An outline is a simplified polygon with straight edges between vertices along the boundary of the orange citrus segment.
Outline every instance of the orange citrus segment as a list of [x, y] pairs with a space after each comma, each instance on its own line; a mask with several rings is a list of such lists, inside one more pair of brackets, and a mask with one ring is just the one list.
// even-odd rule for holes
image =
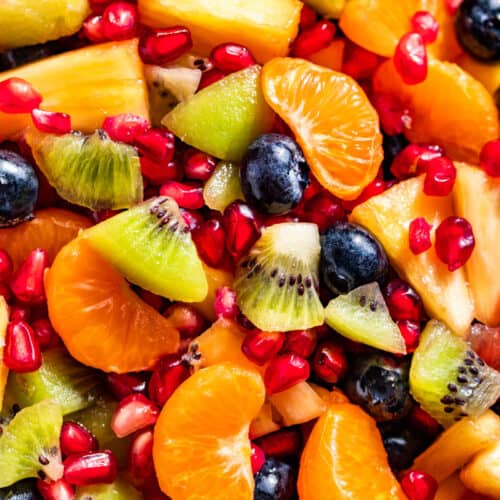
[[254, 484], [250, 460], [249, 425], [264, 403], [265, 391], [261, 377], [255, 372], [230, 364], [212, 365], [195, 373], [179, 387], [165, 405], [155, 426], [153, 455], [156, 472], [162, 491], [176, 500], [195, 500], [208, 499], [229, 500], [252, 500]]
[[382, 137], [379, 131], [378, 116], [360, 86], [348, 76], [300, 59], [276, 58], [265, 65], [262, 72], [264, 94], [268, 103], [293, 130], [312, 171], [321, 184], [333, 194], [343, 199], [355, 199], [375, 177], [383, 156], [382, 147]]
[[390, 470], [381, 437], [374, 420], [359, 407], [348, 403], [332, 404], [316, 424], [308, 440], [301, 457], [298, 482], [299, 496], [301, 500], [339, 500], [370, 499], [387, 500], [406, 499], [397, 481]]
[[43, 248], [48, 252], [49, 263], [53, 260], [60, 249], [78, 235], [79, 230], [90, 227], [91, 223], [87, 218], [66, 210], [54, 208], [37, 211], [34, 219], [10, 228], [0, 229], [0, 247], [8, 252], [11, 257], [16, 268], [22, 263], [34, 248]]
[[[7, 304], [3, 296], [0, 296], [0, 360], [3, 360], [3, 350], [5, 345], [6, 331], [9, 320], [9, 309]], [[0, 411], [1, 413], [7, 379], [9, 370], [3, 361], [0, 364]]]
[[499, 132], [497, 110], [493, 99], [484, 86], [456, 65], [435, 60], [429, 60], [427, 79], [423, 83], [415, 85], [407, 85], [403, 83], [390, 59], [381, 65], [374, 76], [373, 87], [376, 93], [395, 95], [409, 108], [411, 119], [411, 127], [405, 132], [411, 142], [418, 143], [438, 144], [444, 148], [447, 155], [454, 160], [477, 163], [480, 151], [485, 142], [497, 138]]
[[177, 351], [179, 344], [179, 334], [166, 318], [141, 300], [131, 289], [123, 277], [82, 239], [78, 237], [61, 250], [47, 274], [45, 285], [50, 320], [73, 357], [83, 363], [105, 371], [121, 372], [137, 371], [151, 368], [162, 355]]

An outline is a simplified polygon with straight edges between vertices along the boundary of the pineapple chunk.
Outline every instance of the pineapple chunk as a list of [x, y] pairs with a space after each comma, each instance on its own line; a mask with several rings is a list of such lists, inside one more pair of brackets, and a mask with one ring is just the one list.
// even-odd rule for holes
[[212, 48], [218, 44], [231, 41], [248, 47], [258, 62], [264, 63], [274, 57], [285, 56], [288, 52], [290, 43], [297, 35], [302, 4], [299, 0], [195, 0], [139, 0], [138, 5], [142, 23], [157, 28], [175, 25], [188, 26], [191, 31], [196, 53], [208, 54]]
[[269, 434], [276, 431], [280, 429], [280, 425], [274, 420], [273, 415], [273, 410], [272, 406], [270, 402], [266, 402], [262, 407], [259, 413], [251, 423], [250, 425], [249, 434], [251, 439], [255, 439], [262, 436]]
[[[0, 360], [3, 359], [3, 350], [5, 345], [5, 341], [6, 331], [9, 320], [9, 315], [8, 306], [3, 296], [0, 296]], [[9, 370], [5, 364], [1, 361], [0, 362], [0, 412], [2, 409], [5, 389]]]
[[342, 390], [334, 386], [331, 391], [313, 383], [308, 384], [316, 393], [327, 405], [336, 404], [349, 403], [349, 400]]
[[462, 470], [460, 474], [460, 478], [466, 487], [477, 493], [495, 498], [500, 498], [500, 441], [494, 445], [478, 453]]
[[412, 220], [418, 217], [423, 217], [436, 229], [442, 220], [453, 214], [452, 196], [440, 197], [428, 197], [423, 192], [423, 176], [401, 182], [380, 195], [376, 196], [357, 206], [352, 212], [351, 221], [363, 226], [373, 233], [383, 246], [392, 264], [399, 274], [411, 284], [420, 295], [429, 315], [446, 323], [454, 333], [462, 336], [466, 334], [474, 315], [474, 307], [463, 267], [451, 273], [437, 256], [434, 247], [419, 255], [414, 255], [409, 248], [408, 228]]
[[[147, 92], [143, 72], [143, 67], [137, 52], [137, 40], [128, 40], [121, 42], [114, 42], [86, 47], [78, 50], [72, 51], [8, 71], [0, 74], [0, 81], [13, 77], [23, 78], [32, 84], [43, 97], [41, 108], [52, 111], [60, 111], [70, 114], [73, 128], [87, 132], [92, 132], [101, 125], [106, 116], [129, 112], [145, 117], [149, 117]], [[30, 122], [30, 116], [26, 114], [8, 114], [0, 113], [0, 141], [15, 138]]]

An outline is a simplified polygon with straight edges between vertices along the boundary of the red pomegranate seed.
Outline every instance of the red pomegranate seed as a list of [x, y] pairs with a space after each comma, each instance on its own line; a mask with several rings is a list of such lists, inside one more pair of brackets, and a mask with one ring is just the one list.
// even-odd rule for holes
[[317, 14], [312, 8], [305, 4], [304, 4], [301, 11], [300, 20], [300, 30], [306, 30], [312, 27], [316, 24], [317, 20]]
[[427, 222], [424, 217], [420, 217], [411, 221], [409, 228], [409, 245], [411, 250], [413, 254], [417, 255], [424, 252], [429, 249], [432, 245], [431, 241], [430, 232], [433, 226]]
[[426, 167], [426, 173], [424, 181], [424, 193], [430, 196], [446, 196], [451, 193], [456, 179], [456, 169], [452, 161], [443, 156], [444, 157], [435, 158], [429, 162]]
[[89, 0], [89, 5], [93, 12], [102, 12], [106, 6], [113, 2], [113, 0]]
[[403, 338], [404, 339], [407, 353], [412, 353], [417, 347], [419, 343], [420, 337], [420, 323], [410, 320], [397, 321], [398, 327]]
[[303, 58], [316, 52], [327, 46], [332, 42], [336, 32], [336, 26], [331, 22], [327, 20], [323, 20], [318, 22], [311, 27], [299, 34], [292, 45], [291, 51], [294, 56]]
[[145, 134], [149, 128], [149, 123], [147, 119], [143, 117], [130, 113], [125, 113], [108, 117], [104, 121], [102, 127], [112, 140], [130, 144], [134, 144], [136, 137]]
[[408, 109], [394, 96], [386, 94], [374, 94], [372, 101], [378, 113], [382, 130], [390, 135], [394, 135], [403, 133], [407, 129], [411, 127], [411, 118]]
[[106, 38], [104, 31], [104, 21], [102, 15], [90, 15], [84, 22], [82, 28], [83, 34], [86, 38], [92, 42], [97, 43], [105, 42]]
[[335, 222], [342, 220], [345, 214], [341, 202], [334, 196], [328, 192], [322, 191], [307, 201], [304, 205], [304, 214], [307, 221], [317, 224], [320, 232], [324, 231]]
[[155, 309], [159, 311], [165, 307], [166, 303], [166, 299], [145, 289], [141, 289], [137, 292], [143, 301]]
[[236, 319], [236, 318], [240, 312], [238, 305], [237, 306], [236, 294], [235, 290], [227, 286], [217, 288], [215, 295], [214, 306], [215, 313], [217, 318], [223, 317], [230, 319]]
[[213, 67], [225, 73], [230, 73], [239, 71], [257, 63], [250, 51], [245, 47], [241, 45], [233, 43], [223, 43], [213, 48], [209, 57]]
[[143, 393], [146, 389], [146, 381], [134, 374], [122, 374], [108, 373], [106, 376], [106, 384], [108, 388], [116, 398], [123, 399], [128, 396], [138, 393]]
[[155, 404], [141, 394], [137, 393], [128, 396], [121, 400], [113, 415], [111, 423], [111, 427], [115, 434], [120, 438], [127, 436], [136, 431], [154, 424], [158, 417], [159, 411]]
[[6, 302], [9, 303], [12, 294], [11, 293], [10, 288], [7, 284], [3, 283], [0, 282], [0, 297], [3, 297]]
[[498, 371], [500, 370], [500, 326], [496, 327], [490, 327], [480, 323], [476, 323], [471, 326], [469, 340], [472, 350], [479, 356], [491, 367]]
[[242, 202], [236, 201], [226, 207], [223, 217], [223, 224], [226, 231], [226, 247], [234, 260], [238, 260], [247, 254], [250, 249], [260, 236], [260, 231], [258, 222], [254, 213], [248, 205]]
[[10, 278], [13, 271], [13, 263], [8, 253], [4, 250], [0, 248], [0, 283], [7, 283]]
[[410, 144], [399, 153], [395, 158], [391, 166], [391, 173], [398, 179], [405, 179], [414, 175], [425, 171], [430, 162], [436, 158], [439, 158], [443, 156], [443, 151], [439, 146], [429, 145], [422, 145]]
[[209, 179], [215, 169], [217, 163], [214, 157], [195, 149], [191, 149], [184, 155], [184, 171], [187, 177], [190, 179], [205, 181]]
[[227, 73], [214, 68], [203, 73], [198, 87], [198, 91], [203, 89], [208, 86], [209, 86], [227, 76]]
[[423, 432], [430, 437], [434, 437], [438, 435], [441, 431], [441, 427], [439, 423], [431, 416], [424, 410], [421, 407], [414, 405], [411, 410], [409, 416], [409, 420], [410, 424], [418, 430]]
[[280, 430], [262, 437], [256, 440], [256, 444], [262, 449], [266, 456], [269, 456], [277, 458], [284, 458], [298, 455], [302, 446], [302, 440], [301, 433], [295, 428], [288, 428], [286, 429]]
[[151, 478], [154, 474], [154, 469], [152, 453], [153, 445], [153, 432], [151, 429], [147, 429], [136, 434], [131, 442], [128, 455], [128, 471], [132, 477], [140, 479], [146, 479]]
[[102, 15], [103, 21], [103, 29], [105, 37], [109, 40], [118, 41], [128, 39], [134, 37], [137, 31], [138, 17], [137, 7], [131, 3], [120, 1], [114, 2], [107, 6]]
[[204, 204], [203, 191], [202, 185], [192, 182], [187, 182], [183, 183], [175, 181], [166, 181], [160, 188], [160, 195], [164, 196], [168, 196], [174, 199], [180, 207], [194, 210], [202, 208]]
[[168, 28], [145, 33], [140, 37], [139, 44], [139, 54], [144, 63], [148, 64], [163, 65], [173, 61], [189, 51], [193, 46], [190, 32], [188, 28], [180, 26], [175, 26]]
[[211, 219], [204, 222], [192, 232], [192, 237], [197, 249], [198, 253], [205, 263], [212, 267], [216, 268], [220, 266], [223, 261], [226, 254], [225, 245], [225, 232], [222, 223], [217, 219]]
[[450, 15], [455, 15], [459, 8], [463, 0], [445, 0], [445, 5]]
[[179, 180], [183, 178], [182, 169], [179, 163], [175, 160], [170, 161], [167, 163], [160, 163], [145, 156], [140, 158], [141, 164], [141, 172], [152, 185], [160, 185], [165, 182], [172, 180]]
[[173, 158], [175, 150], [175, 136], [169, 131], [165, 129], [155, 128], [151, 128], [151, 129], [142, 134], [136, 135], [134, 142], [140, 152], [141, 153], [150, 159], [165, 164], [171, 161]]
[[0, 81], [0, 111], [6, 113], [30, 113], [34, 108], [38, 108], [42, 101], [42, 97], [32, 86], [29, 82], [20, 78], [15, 77]]
[[347, 359], [343, 350], [341, 347], [332, 341], [325, 341], [320, 344], [316, 350], [312, 363], [313, 368], [315, 373], [319, 378], [328, 383], [333, 384], [337, 383], [343, 376], [347, 369]]
[[142, 487], [142, 492], [144, 500], [171, 500], [171, 498], [164, 494], [161, 490], [157, 479], [155, 474], [153, 477], [149, 478]]
[[437, 39], [439, 27], [439, 23], [437, 21], [431, 13], [427, 11], [418, 11], [413, 15], [411, 19], [411, 23], [413, 31], [420, 34], [425, 44], [429, 44], [434, 42]]
[[438, 489], [438, 483], [432, 476], [424, 472], [416, 471], [409, 471], [404, 474], [401, 479], [401, 485], [409, 500], [433, 500]]
[[31, 310], [27, 305], [17, 304], [11, 307], [9, 317], [10, 321], [23, 321], [29, 323], [31, 314]]
[[500, 177], [500, 139], [487, 142], [483, 147], [480, 154], [480, 166], [489, 176], [494, 177]]
[[37, 488], [39, 492], [42, 496], [44, 500], [72, 500], [76, 497], [73, 489], [63, 478], [57, 481], [52, 482], [48, 482], [38, 479], [37, 482]]
[[266, 460], [265, 452], [260, 447], [253, 443], [251, 443], [251, 461], [252, 471], [254, 475], [260, 471]]
[[32, 121], [35, 127], [42, 132], [56, 134], [60, 135], [68, 133], [71, 131], [71, 118], [68, 114], [59, 112], [50, 112], [35, 108], [31, 112]]
[[285, 339], [285, 335], [281, 332], [269, 332], [258, 330], [247, 333], [243, 342], [241, 348], [246, 357], [255, 363], [262, 366], [276, 356], [283, 346]]
[[10, 285], [12, 291], [18, 300], [25, 303], [32, 304], [40, 303], [45, 301], [44, 280], [44, 274], [45, 270], [48, 266], [48, 257], [45, 250], [38, 248], [31, 252], [12, 278]]
[[348, 211], [352, 211], [356, 206], [371, 198], [372, 197], [382, 193], [390, 187], [389, 183], [384, 181], [380, 179], [376, 179], [367, 185], [358, 197], [354, 200], [343, 200], [343, 205], [344, 209]]
[[206, 320], [202, 314], [192, 307], [186, 304], [179, 303], [175, 303], [164, 311], [163, 315], [169, 319], [172, 324], [179, 332], [182, 338], [192, 338], [200, 334], [206, 328]]
[[358, 80], [368, 79], [373, 75], [381, 60], [376, 54], [352, 43], [347, 43], [344, 58], [341, 71]]
[[181, 358], [174, 356], [167, 356], [159, 362], [151, 377], [148, 387], [148, 392], [151, 399], [160, 406], [163, 406], [181, 383], [185, 381], [190, 375], [190, 367]]
[[3, 358], [4, 364], [13, 371], [19, 373], [24, 373], [34, 371], [40, 367], [42, 363], [41, 351], [32, 328], [25, 321], [15, 321], [9, 323], [7, 328]]
[[198, 211], [182, 209], [181, 207], [181, 213], [184, 221], [188, 226], [191, 232], [202, 224], [204, 220], [203, 215], [198, 212]]
[[427, 53], [422, 36], [418, 33], [406, 33], [400, 40], [397, 46], [393, 59], [395, 68], [405, 83], [409, 85], [413, 85], [423, 82], [427, 76]]
[[440, 223], [435, 233], [435, 244], [436, 252], [440, 260], [448, 265], [448, 270], [452, 272], [464, 265], [471, 255], [475, 245], [475, 241], [472, 228], [469, 222], [464, 218], [453, 216], [449, 216]]
[[118, 471], [118, 464], [114, 455], [110, 450], [71, 455], [64, 460], [64, 479], [69, 483], [78, 486], [82, 486], [103, 483], [110, 484], [116, 479]]
[[264, 381], [268, 394], [272, 394], [283, 391], [295, 385], [300, 382], [307, 380], [310, 375], [310, 367], [308, 362], [302, 357], [292, 353], [286, 353], [273, 358], [266, 369], [264, 376]]
[[309, 357], [314, 351], [316, 347], [318, 339], [317, 333], [315, 329], [307, 329], [303, 330], [299, 330], [287, 332], [284, 347], [285, 352], [296, 354], [304, 358]]
[[98, 450], [98, 444], [97, 440], [85, 427], [78, 423], [70, 421], [67, 421], [63, 423], [60, 436], [60, 443], [61, 451], [64, 456], [68, 456], [74, 454], [92, 452]]
[[419, 322], [422, 320], [423, 310], [421, 299], [414, 289], [406, 282], [397, 278], [390, 281], [384, 290], [385, 300], [392, 318], [399, 321], [408, 320]]

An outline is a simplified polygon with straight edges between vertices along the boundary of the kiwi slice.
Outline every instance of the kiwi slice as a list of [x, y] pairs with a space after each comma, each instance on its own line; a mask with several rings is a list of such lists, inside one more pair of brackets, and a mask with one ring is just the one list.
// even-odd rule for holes
[[143, 496], [128, 482], [122, 478], [119, 478], [110, 484], [99, 484], [77, 488], [75, 494], [75, 500], [142, 500]]
[[53, 348], [43, 352], [43, 363], [38, 370], [26, 373], [19, 373], [11, 372], [8, 379], [7, 390], [10, 406], [16, 404], [21, 408], [27, 407], [45, 400], [50, 399], [58, 403], [64, 415], [87, 407], [92, 405], [100, 391], [100, 381], [96, 372], [78, 363], [62, 348]]
[[240, 167], [235, 163], [223, 161], [219, 162], [210, 178], [206, 182], [203, 191], [203, 195], [205, 203], [209, 208], [223, 213], [226, 207], [235, 200], [245, 200], [244, 196], [242, 192], [240, 177]]
[[100, 223], [87, 230], [83, 234], [97, 251], [112, 264], [131, 282], [147, 290], [170, 299], [188, 302], [197, 302], [204, 299], [208, 291], [207, 280], [188, 227], [184, 221], [176, 202], [170, 198], [160, 195]]
[[392, 320], [378, 283], [374, 282], [354, 289], [347, 294], [341, 295], [331, 300], [325, 310], [325, 317], [326, 323], [344, 337], [391, 353], [406, 354], [405, 342], [396, 323]]
[[446, 427], [466, 416], [479, 416], [495, 403], [500, 396], [500, 373], [487, 365], [471, 348], [468, 342], [452, 333], [445, 324], [436, 320], [431, 320], [427, 325], [421, 336], [419, 345], [414, 352], [410, 368], [410, 392], [417, 402], [440, 423]]
[[45, 479], [57, 480], [61, 478], [63, 473], [59, 441], [63, 418], [60, 406], [54, 402], [47, 400], [19, 411], [9, 424], [4, 428], [0, 440], [0, 487], [7, 487], [23, 479], [38, 477]]
[[252, 323], [262, 330], [273, 331], [286, 331], [309, 328], [323, 324], [324, 318], [324, 311], [318, 295], [318, 270], [320, 251], [319, 231], [316, 225], [308, 223], [281, 223], [266, 228], [246, 258], [239, 263], [234, 286], [237, 292], [237, 299], [239, 307]]
[[139, 157], [135, 148], [126, 144], [112, 141], [103, 130], [98, 129], [91, 135], [87, 136], [77, 132], [61, 135], [45, 134], [31, 129], [26, 135], [26, 139], [31, 148], [37, 164], [60, 196], [69, 202], [95, 210], [127, 208], [143, 200], [143, 184]]

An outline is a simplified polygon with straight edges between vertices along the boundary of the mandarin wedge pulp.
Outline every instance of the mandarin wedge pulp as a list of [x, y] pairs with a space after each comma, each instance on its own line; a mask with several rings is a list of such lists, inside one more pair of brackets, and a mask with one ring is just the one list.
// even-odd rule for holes
[[[5, 344], [6, 333], [7, 327], [9, 320], [9, 308], [4, 298], [5, 297], [0, 296], [0, 359], [3, 359], [3, 352]], [[5, 389], [7, 381], [9, 370], [3, 361], [0, 365], [0, 412], [2, 411], [2, 407], [4, 398]]]
[[166, 318], [144, 302], [132, 291], [124, 278], [81, 238], [77, 238], [60, 251], [46, 276], [45, 285], [49, 315], [52, 324], [73, 357], [84, 364], [106, 371], [121, 373], [152, 368], [159, 358], [163, 355], [177, 351], [179, 344], [179, 333]]
[[257, 415], [264, 401], [265, 391], [262, 379], [257, 372], [230, 364], [218, 364], [198, 371], [184, 382], [174, 393], [165, 405], [155, 426], [153, 454], [155, 468], [161, 489], [166, 494], [176, 500], [199, 500], [211, 498], [221, 500], [253, 500], [254, 483], [250, 459], [249, 424]]

